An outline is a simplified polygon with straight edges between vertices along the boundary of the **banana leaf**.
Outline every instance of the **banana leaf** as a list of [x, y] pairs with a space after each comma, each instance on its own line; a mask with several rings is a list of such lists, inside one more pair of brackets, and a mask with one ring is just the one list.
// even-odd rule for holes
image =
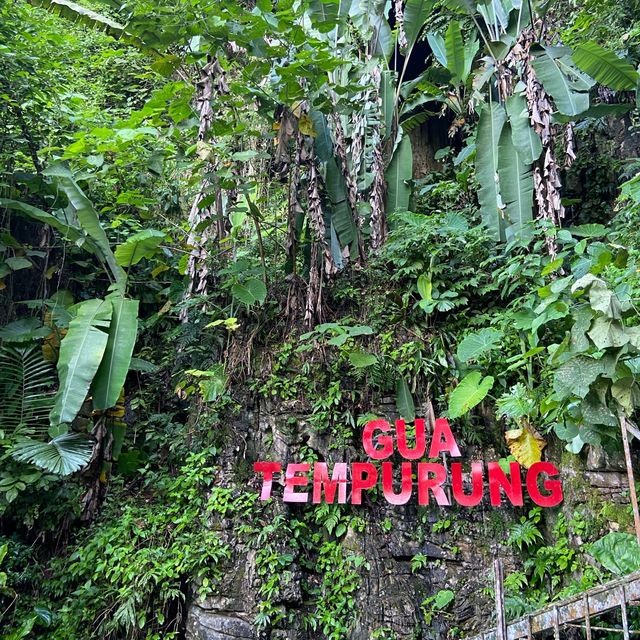
[[493, 103], [484, 106], [481, 112], [478, 127], [476, 146], [476, 177], [480, 185], [478, 196], [483, 221], [493, 237], [499, 240], [505, 240], [504, 223], [501, 213], [503, 207], [498, 180], [498, 169], [499, 141], [506, 119], [506, 114], [504, 109], [500, 104]]
[[577, 46], [572, 58], [576, 66], [593, 78], [601, 84], [617, 91], [631, 90], [635, 89], [640, 77], [638, 73], [632, 65], [619, 57], [614, 53], [603, 48], [594, 42], [588, 41]]
[[531, 221], [533, 208], [533, 177], [530, 163], [524, 162], [521, 154], [513, 144], [511, 127], [508, 122], [503, 128], [499, 141], [498, 170], [500, 190], [505, 207], [506, 216], [510, 224], [505, 231], [506, 239], [511, 240], [514, 236], [522, 234], [526, 228], [526, 224]]
[[506, 108], [511, 127], [512, 139], [513, 144], [520, 155], [523, 162], [530, 165], [538, 159], [542, 151], [542, 144], [540, 138], [531, 126], [526, 101], [524, 97], [520, 94], [515, 94], [506, 100]]
[[400, 210], [408, 210], [411, 193], [411, 188], [407, 183], [412, 179], [413, 171], [413, 163], [411, 142], [408, 135], [404, 135], [395, 152], [392, 160], [385, 173], [385, 178], [387, 186], [386, 210], [387, 214]]
[[137, 335], [139, 301], [127, 299], [121, 294], [110, 295], [106, 300], [112, 306], [112, 317], [105, 352], [92, 383], [91, 388], [94, 410], [105, 410], [116, 405], [128, 372]]
[[103, 258], [109, 267], [117, 284], [123, 288], [126, 282], [126, 274], [118, 263], [109, 243], [106, 233], [100, 223], [98, 215], [91, 202], [76, 183], [69, 169], [59, 164], [54, 164], [46, 169], [43, 173], [48, 176], [53, 177], [59, 186], [66, 195], [75, 211], [80, 225], [93, 240], [101, 252]]
[[467, 80], [464, 76], [466, 67], [465, 60], [465, 52], [461, 29], [458, 21], [452, 20], [449, 24], [445, 34], [445, 47], [447, 64], [446, 65], [452, 76], [452, 81], [455, 83]]
[[347, 190], [344, 178], [335, 158], [331, 158], [326, 165], [326, 187], [330, 202], [331, 208], [331, 220], [339, 239], [341, 246], [351, 245], [357, 237], [357, 229], [353, 214], [347, 200]]
[[435, 0], [407, 0], [404, 10], [404, 29], [407, 41], [407, 50], [409, 53], [417, 41], [421, 31], [430, 16], [435, 4]]
[[61, 342], [58, 364], [59, 389], [56, 395], [55, 403], [49, 417], [51, 426], [71, 423], [77, 415], [86, 397], [93, 379], [103, 358], [108, 342], [108, 330], [112, 315], [112, 302], [98, 299], [90, 299], [77, 306], [77, 315], [70, 323], [67, 333]]
[[570, 56], [572, 50], [562, 47], [547, 47], [533, 46], [530, 52], [535, 56], [532, 65], [538, 79], [544, 87], [545, 91], [551, 95], [559, 111], [567, 115], [575, 116], [589, 109], [589, 90], [593, 84], [593, 80], [581, 72], [573, 63]]

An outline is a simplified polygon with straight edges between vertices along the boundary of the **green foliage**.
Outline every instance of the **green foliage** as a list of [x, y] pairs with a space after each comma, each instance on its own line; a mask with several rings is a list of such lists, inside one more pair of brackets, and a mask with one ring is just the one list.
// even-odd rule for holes
[[484, 399], [494, 384], [494, 378], [490, 376], [483, 377], [479, 371], [473, 371], [466, 375], [450, 394], [448, 408], [448, 414], [450, 418], [457, 418], [467, 413]]
[[528, 517], [522, 516], [519, 523], [512, 525], [509, 532], [507, 543], [511, 545], [517, 546], [521, 552], [524, 547], [528, 548], [544, 540], [538, 525], [540, 521], [540, 509], [534, 509], [529, 513]]
[[434, 618], [434, 617], [443, 612], [451, 603], [455, 598], [455, 593], [450, 590], [440, 590], [435, 594], [424, 599], [421, 604], [421, 610], [426, 624], [430, 626]]
[[16, 347], [3, 345], [0, 349], [0, 396], [3, 400], [0, 410], [0, 428], [6, 435], [27, 428], [33, 433], [46, 431], [47, 419], [53, 405], [53, 394], [51, 390], [55, 381], [52, 365], [43, 358], [40, 350], [36, 346]]
[[632, 65], [621, 59], [613, 53], [604, 49], [596, 43], [587, 41], [578, 45], [572, 57], [576, 65], [583, 71], [588, 74], [601, 84], [617, 91], [630, 90], [635, 89], [640, 77]]
[[107, 330], [110, 325], [113, 309], [109, 302], [95, 299], [80, 304], [76, 309], [76, 315], [69, 325], [69, 331], [61, 342], [58, 369], [60, 385], [50, 417], [51, 425], [55, 427], [61, 424], [70, 424], [78, 413], [84, 401], [105, 353], [109, 337]]
[[12, 448], [12, 456], [19, 461], [29, 463], [53, 473], [67, 475], [79, 470], [86, 465], [90, 458], [92, 452], [93, 444], [87, 437], [79, 434], [63, 433], [54, 437], [48, 442], [43, 442], [23, 437], [17, 437]]
[[537, 76], [545, 88], [552, 97], [559, 111], [565, 115], [576, 116], [587, 110], [589, 106], [589, 89], [594, 83], [589, 77], [580, 73], [571, 60], [566, 49], [559, 47], [543, 47], [537, 48], [533, 51], [535, 58], [532, 64]]
[[589, 549], [589, 553], [608, 570], [617, 575], [622, 576], [632, 572], [640, 570], [640, 546], [634, 535], [626, 533], [616, 532], [611, 532], [590, 545]]
[[113, 505], [114, 511], [95, 523], [73, 550], [52, 564], [58, 578], [46, 585], [46, 590], [51, 597], [61, 598], [63, 605], [57, 614], [57, 622], [49, 637], [56, 638], [80, 637], [87, 625], [98, 624], [96, 631], [104, 638], [127, 637], [148, 637], [147, 633], [164, 633], [166, 637], [175, 637], [175, 621], [169, 615], [171, 609], [186, 598], [181, 581], [186, 574], [197, 579], [200, 597], [214, 592], [221, 576], [221, 565], [230, 555], [230, 549], [217, 532], [208, 527], [210, 519], [231, 510], [247, 515], [256, 497], [237, 496], [228, 501], [226, 493], [217, 491], [207, 497], [202, 489], [211, 485], [215, 469], [208, 464], [208, 452], [191, 454], [175, 477], [150, 477], [150, 488], [157, 496], [153, 504], [129, 500], [120, 505]]
[[391, 213], [398, 211], [405, 211], [409, 209], [409, 204], [411, 193], [411, 189], [408, 183], [411, 180], [413, 171], [413, 165], [411, 141], [408, 135], [404, 135], [401, 140], [390, 164], [385, 174], [385, 180], [387, 184], [387, 189], [386, 210]]
[[[12, 534], [0, 576], [0, 603], [10, 636], [72, 640], [86, 636], [155, 640], [180, 636], [186, 603], [223, 589], [232, 549], [255, 558], [256, 628], [264, 637], [304, 627], [308, 635], [341, 640], [357, 625], [365, 520], [340, 504], [291, 509], [284, 515], [257, 506], [255, 491], [243, 492], [257, 451], [286, 445], [300, 460], [331, 460], [335, 450], [352, 458], [357, 433], [383, 398], [396, 396], [395, 413], [411, 422], [429, 401], [438, 416], [446, 405], [464, 444], [504, 448], [502, 427], [484, 418], [491, 414], [518, 427], [532, 423], [578, 452], [584, 443], [615, 445], [619, 412], [632, 416], [637, 406], [637, 216], [637, 178], [626, 183], [618, 220], [610, 226], [608, 203], [592, 216], [588, 197], [578, 215], [566, 200], [568, 230], [534, 221], [534, 167], [544, 175], [547, 151], [560, 146], [561, 123], [631, 111], [594, 86], [634, 89], [637, 34], [630, 20], [628, 37], [587, 21], [586, 7], [545, 26], [540, 6], [462, 3], [404, 2], [404, 45], [384, 2], [236, 3], [109, 3], [104, 17], [65, 1], [44, 3], [79, 17], [77, 25], [20, 2], [0, 9], [0, 67], [3, 174], [0, 285], [2, 326], [0, 417], [6, 454], [0, 480], [2, 530]], [[522, 557], [522, 566], [507, 579], [511, 610], [526, 611], [603, 578], [584, 558], [573, 537], [588, 538], [578, 518], [543, 521], [534, 509], [508, 526], [508, 541]], [[517, 49], [531, 23], [572, 47], [535, 44], [533, 69], [550, 99], [554, 128], [543, 144]], [[443, 590], [423, 600], [421, 624], [450, 623], [453, 591]], [[267, 401], [288, 414], [257, 437], [244, 423]], [[425, 509], [419, 525], [447, 542], [467, 526], [448, 516], [435, 521]], [[572, 171], [598, 177], [603, 190], [613, 182], [592, 157], [576, 160]], [[374, 535], [402, 535], [375, 505]], [[416, 45], [425, 28], [434, 60], [417, 60]], [[98, 22], [124, 37], [120, 43], [85, 28]], [[426, 178], [414, 177], [414, 152], [429, 159]], [[58, 359], [58, 379], [40, 357], [40, 348]], [[382, 246], [370, 252], [373, 223], [382, 225]], [[432, 134], [447, 136], [431, 167]], [[412, 573], [427, 567], [427, 556], [418, 552], [411, 561]], [[595, 15], [616, 15], [614, 10], [587, 3]], [[56, 478], [84, 466], [94, 456], [80, 478]], [[394, 637], [384, 626], [371, 631], [372, 638]], [[256, 392], [259, 402], [249, 408], [245, 386]], [[225, 452], [221, 469], [210, 462], [218, 449]], [[80, 411], [90, 395], [96, 416]], [[287, 413], [304, 406], [304, 421]], [[417, 78], [404, 79], [419, 64]]]
[[502, 208], [499, 184], [496, 178], [498, 174], [499, 142], [506, 119], [504, 108], [498, 104], [492, 103], [482, 108], [480, 116], [476, 143], [477, 147], [476, 176], [481, 186], [478, 192], [478, 198], [482, 212], [483, 222], [496, 239], [504, 239], [504, 222], [500, 212]]
[[107, 342], [103, 356], [91, 384], [93, 405], [96, 410], [104, 410], [115, 406], [122, 391], [129, 368], [137, 336], [138, 311], [139, 301], [126, 299], [120, 294], [113, 294], [105, 300], [105, 304], [111, 304], [112, 311]]
[[468, 335], [459, 343], [457, 350], [457, 357], [466, 364], [472, 360], [478, 360], [480, 356], [498, 347], [503, 337], [502, 332], [491, 328], [487, 328]]

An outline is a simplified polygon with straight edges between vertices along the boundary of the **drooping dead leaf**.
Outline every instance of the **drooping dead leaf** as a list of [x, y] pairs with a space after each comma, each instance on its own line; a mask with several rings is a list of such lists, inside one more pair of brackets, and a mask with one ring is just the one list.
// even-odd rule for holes
[[537, 462], [541, 461], [542, 452], [547, 443], [544, 439], [534, 428], [529, 425], [523, 427], [505, 432], [505, 438], [511, 452], [517, 462], [527, 469]]

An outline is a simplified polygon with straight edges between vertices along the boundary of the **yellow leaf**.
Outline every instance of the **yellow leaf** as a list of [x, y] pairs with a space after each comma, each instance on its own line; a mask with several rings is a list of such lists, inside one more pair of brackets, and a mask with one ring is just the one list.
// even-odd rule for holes
[[155, 278], [160, 274], [169, 269], [169, 266], [165, 264], [161, 264], [153, 269], [151, 272], [152, 277]]
[[526, 425], [522, 428], [512, 430], [505, 432], [505, 438], [511, 452], [517, 462], [527, 469], [537, 462], [541, 461], [542, 452], [547, 443], [537, 431], [529, 425]]
[[296, 116], [294, 117], [300, 118], [302, 114], [303, 101], [297, 101], [295, 102], [294, 102], [291, 108], [292, 113]]
[[318, 136], [314, 128], [313, 123], [311, 119], [307, 114], [303, 114], [299, 119], [299, 131], [304, 135], [314, 137]]

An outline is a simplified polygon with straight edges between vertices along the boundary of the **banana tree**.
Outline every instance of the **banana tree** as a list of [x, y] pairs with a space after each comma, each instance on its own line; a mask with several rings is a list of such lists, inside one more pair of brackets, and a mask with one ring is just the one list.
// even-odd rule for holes
[[[555, 148], [563, 122], [568, 124], [566, 139], [568, 162], [573, 158], [571, 123], [585, 117], [597, 117], [621, 111], [621, 105], [592, 104], [591, 89], [597, 83], [618, 91], [635, 90], [640, 76], [630, 63], [592, 42], [582, 43], [574, 50], [551, 43], [545, 27], [543, 3], [530, 3], [519, 0], [490, 0], [477, 3], [472, 0], [455, 0], [450, 3], [472, 19], [474, 32], [484, 44], [481, 58], [473, 60], [472, 89], [467, 108], [479, 110], [480, 116], [476, 137], [476, 176], [480, 185], [478, 196], [484, 224], [496, 239], [505, 240], [524, 233], [535, 209], [538, 216], [557, 224], [565, 216], [560, 193], [560, 168], [556, 160]], [[437, 60], [451, 73], [454, 87], [469, 67], [468, 52], [475, 56], [472, 48], [461, 46], [461, 38], [452, 36], [454, 28], [450, 22], [445, 39], [430, 33], [429, 40]]]
[[21, 441], [15, 452], [20, 460], [32, 462], [53, 471], [67, 473], [77, 470], [89, 461], [91, 450], [86, 440], [70, 433], [70, 425], [77, 416], [87, 397], [91, 396], [94, 411], [103, 412], [117, 406], [130, 365], [137, 334], [139, 302], [126, 296], [128, 269], [143, 258], [153, 256], [165, 234], [149, 229], [133, 235], [113, 251], [97, 212], [66, 167], [55, 163], [43, 172], [67, 199], [67, 207], [49, 212], [16, 200], [0, 199], [0, 205], [43, 224], [47, 224], [96, 258], [111, 281], [110, 292], [104, 299], [91, 299], [69, 307], [67, 311], [71, 318], [61, 344], [57, 363], [58, 389], [49, 413], [49, 442], [34, 442], [29, 438]]

